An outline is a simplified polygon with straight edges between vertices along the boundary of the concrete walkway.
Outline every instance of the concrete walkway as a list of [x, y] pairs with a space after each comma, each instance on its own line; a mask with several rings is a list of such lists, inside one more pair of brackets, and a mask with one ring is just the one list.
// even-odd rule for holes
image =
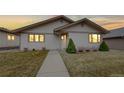
[[43, 63], [43, 64], [37, 75], [37, 77], [69, 77], [69, 74], [61, 57], [58, 51], [50, 51], [47, 56]]

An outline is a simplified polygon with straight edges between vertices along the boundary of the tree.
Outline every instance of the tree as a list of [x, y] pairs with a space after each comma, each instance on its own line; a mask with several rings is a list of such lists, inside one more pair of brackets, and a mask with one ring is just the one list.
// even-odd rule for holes
[[66, 52], [69, 53], [76, 53], [76, 50], [75, 45], [72, 39], [69, 39], [68, 47], [66, 48]]
[[109, 51], [109, 47], [108, 46], [105, 42], [106, 41], [103, 41], [100, 46], [99, 49], [99, 51]]

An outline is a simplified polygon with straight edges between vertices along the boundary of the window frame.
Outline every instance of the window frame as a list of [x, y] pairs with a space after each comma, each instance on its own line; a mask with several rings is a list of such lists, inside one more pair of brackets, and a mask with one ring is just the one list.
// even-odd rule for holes
[[[7, 34], [7, 40], [10, 41], [14, 41], [16, 38], [16, 36], [12, 34]], [[9, 36], [10, 38], [11, 39], [8, 38]], [[13, 37], [14, 37], [14, 38], [13, 39]]]
[[[28, 42], [31, 43], [44, 43], [45, 41], [45, 34], [35, 34], [32, 33], [28, 34]], [[30, 35], [33, 35], [33, 41], [30, 41]], [[40, 41], [40, 35], [43, 35], [43, 41]], [[38, 41], [35, 40], [35, 35], [38, 35]]]
[[[88, 35], [88, 39], [89, 43], [94, 44], [99, 44], [101, 41], [101, 34], [95, 33], [91, 33]], [[97, 36], [97, 42], [93, 42], [93, 34], [96, 34]], [[91, 34], [91, 39], [90, 37]], [[100, 35], [100, 39], [99, 37]], [[90, 42], [90, 40], [91, 40], [91, 41]]]

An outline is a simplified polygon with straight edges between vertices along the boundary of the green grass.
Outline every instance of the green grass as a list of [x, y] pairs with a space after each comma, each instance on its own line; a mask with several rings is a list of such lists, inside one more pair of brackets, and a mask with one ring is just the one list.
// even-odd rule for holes
[[79, 77], [83, 76], [86, 77], [101, 77], [118, 76], [124, 76], [124, 51], [111, 51], [107, 52], [91, 52], [76, 54], [68, 54], [64, 52], [61, 52], [61, 55], [70, 74], [70, 76], [76, 77], [80, 76]]
[[0, 76], [7, 77], [31, 77], [36, 76], [36, 75], [42, 64], [44, 59], [45, 59], [46, 55], [47, 55], [48, 51], [31, 51], [29, 52], [14, 52], [4, 53], [0, 53]]

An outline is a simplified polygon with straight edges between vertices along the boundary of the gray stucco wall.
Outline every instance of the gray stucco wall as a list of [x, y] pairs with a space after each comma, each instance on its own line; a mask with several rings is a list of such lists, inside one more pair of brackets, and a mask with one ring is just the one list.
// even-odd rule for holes
[[81, 25], [83, 24], [77, 24], [77, 25], [67, 28], [68, 29], [63, 29], [64, 31], [73, 32], [80, 32], [93, 33], [99, 33], [100, 31], [86, 24]]
[[15, 40], [13, 41], [7, 39], [7, 35], [10, 33], [0, 32], [0, 47], [12, 47], [19, 46], [19, 36], [15, 35]]
[[[69, 38], [71, 38], [74, 42], [76, 46], [77, 49], [81, 47], [83, 47], [83, 48], [95, 48], [95, 49], [98, 49], [100, 45], [100, 44], [102, 42], [102, 40], [101, 41], [100, 43], [91, 43], [89, 42], [89, 33], [69, 33]], [[102, 38], [101, 39], [102, 39]]]
[[20, 49], [23, 50], [25, 49], [23, 48], [28, 48], [29, 50], [36, 49], [38, 50], [42, 50], [43, 46], [44, 47], [47, 49], [52, 49], [50, 50], [56, 49], [60, 49], [60, 44], [59, 37], [58, 37], [53, 34], [44, 34], [45, 36], [45, 41], [43, 42], [28, 42], [28, 34], [21, 34], [21, 39], [20, 37], [21, 41], [21, 44]]
[[[26, 33], [21, 33], [21, 37], [20, 38], [21, 40], [20, 45], [21, 43], [20, 49], [23, 50], [25, 48], [29, 48], [27, 49], [32, 50], [34, 48], [35, 49], [39, 49], [40, 50], [44, 47], [46, 47], [46, 49], [60, 49], [61, 47], [60, 37], [55, 35], [54, 34], [54, 29], [58, 27], [62, 26], [66, 24], [68, 24], [68, 22], [67, 22], [63, 20], [64, 21], [59, 20], [39, 27], [37, 27], [33, 29], [31, 29], [27, 31], [24, 32]], [[41, 43], [32, 43], [28, 42], [28, 34], [32, 34], [30, 33], [44, 34], [45, 36], [45, 42]]]
[[73, 40], [75, 44], [77, 49], [80, 47], [91, 48], [99, 48], [100, 43], [102, 42], [102, 33], [101, 36], [101, 42], [99, 43], [97, 43], [93, 44], [89, 42], [89, 34], [91, 33], [95, 33], [100, 34], [99, 31], [89, 26], [84, 24], [85, 25], [80, 25], [79, 23], [79, 25], [72, 27], [69, 28], [64, 30], [65, 31], [69, 32], [69, 36], [68, 34], [69, 37], [67, 37], [73, 39]]

